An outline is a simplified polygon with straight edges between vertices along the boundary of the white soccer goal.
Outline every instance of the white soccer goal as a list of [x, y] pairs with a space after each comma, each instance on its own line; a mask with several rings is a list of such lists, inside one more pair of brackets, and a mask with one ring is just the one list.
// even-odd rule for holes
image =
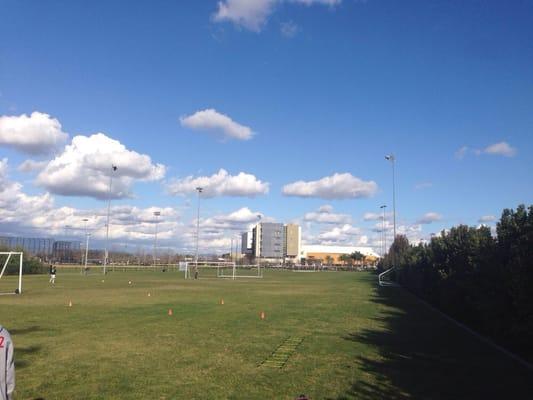
[[185, 279], [194, 279], [196, 273], [198, 273], [197, 278], [201, 279], [210, 278], [227, 278], [231, 279], [244, 278], [263, 278], [262, 268], [258, 265], [237, 265], [233, 262], [216, 262], [201, 261], [197, 262], [179, 262], [179, 270], [184, 272]]
[[260, 265], [234, 265], [230, 267], [219, 268], [217, 274], [217, 278], [225, 278], [234, 280], [240, 278], [253, 278], [251, 279], [263, 278], [263, 271]]
[[[0, 252], [0, 295], [15, 294], [22, 294], [23, 253], [21, 252]], [[17, 271], [17, 275], [8, 275], [7, 271], [9, 267], [13, 270]]]
[[395, 270], [395, 266], [391, 268], [386, 270], [378, 275], [378, 282], [380, 286], [390, 286], [394, 287], [398, 286], [398, 284], [390, 279], [389, 276]]
[[214, 278], [218, 277], [220, 269], [223, 268], [231, 267], [235, 264], [232, 262], [221, 262], [201, 261], [196, 262], [179, 262], [179, 270], [185, 272], [185, 279], [194, 279], [197, 273], [197, 278]]

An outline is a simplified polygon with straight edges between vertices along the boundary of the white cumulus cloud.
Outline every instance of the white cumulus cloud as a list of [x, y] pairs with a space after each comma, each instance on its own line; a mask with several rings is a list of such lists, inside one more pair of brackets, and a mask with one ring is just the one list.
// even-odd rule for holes
[[25, 153], [34, 154], [50, 154], [64, 144], [68, 137], [67, 133], [62, 131], [62, 127], [59, 121], [47, 114], [36, 111], [29, 115], [24, 114], [17, 116], [0, 116], [0, 145], [11, 147]]
[[242, 231], [247, 230], [251, 225], [255, 225], [263, 217], [262, 213], [252, 211], [247, 207], [243, 207], [228, 214], [218, 215], [202, 220], [200, 225], [202, 230], [207, 230], [210, 232], [218, 232], [223, 235], [223, 230], [238, 230]]
[[17, 168], [18, 171], [23, 172], [32, 172], [40, 170], [44, 168], [48, 163], [48, 161], [37, 161], [29, 159], [21, 163]]
[[[106, 222], [107, 208], [89, 209], [81, 209], [68, 206], [56, 207], [52, 196], [48, 193], [37, 195], [26, 195], [20, 183], [10, 181], [8, 175], [8, 159], [0, 159], [0, 230], [5, 234], [16, 236], [49, 237], [83, 241], [86, 227], [91, 236], [91, 248], [103, 248], [106, 235]], [[135, 246], [139, 249], [147, 247], [149, 259], [153, 251], [156, 221], [160, 254], [170, 247], [182, 252], [194, 252], [196, 243], [196, 218], [189, 224], [181, 223], [181, 216], [177, 209], [169, 207], [150, 207], [142, 208], [131, 205], [123, 204], [111, 206], [109, 236], [112, 248], [117, 244], [125, 243]], [[227, 214], [218, 215], [201, 220], [200, 239], [200, 253], [225, 252], [229, 249], [232, 237], [235, 244], [239, 242], [238, 232], [250, 229], [259, 219], [259, 215], [268, 220], [262, 213], [244, 207]], [[157, 211], [161, 214], [158, 218], [153, 214]]]
[[354, 243], [355, 237], [362, 234], [360, 228], [352, 226], [351, 224], [342, 224], [344, 225], [337, 226], [327, 231], [320, 233], [317, 238], [321, 244], [341, 244]]
[[507, 157], [512, 157], [517, 154], [516, 153], [516, 149], [511, 146], [507, 143], [507, 142], [504, 141], [497, 143], [488, 146], [482, 150], [483, 153], [491, 155], [499, 155]]
[[317, 211], [306, 213], [304, 216], [304, 221], [311, 222], [330, 224], [334, 224], [347, 223], [351, 221], [351, 216], [347, 214], [334, 213], [332, 205], [322, 205]]
[[[368, 212], [364, 214], [363, 219], [366, 221], [379, 221], [383, 220], [383, 213], [378, 213]], [[385, 215], [385, 220], [392, 218], [392, 212], [386, 212]]]
[[169, 193], [176, 195], [182, 195], [194, 193], [197, 187], [203, 187], [202, 196], [209, 198], [222, 196], [239, 197], [252, 197], [267, 194], [269, 190], [269, 184], [257, 179], [254, 175], [241, 172], [236, 175], [230, 175], [225, 169], [220, 169], [218, 172], [210, 176], [197, 176], [199, 177], [190, 176], [170, 182], [167, 186]]
[[280, 23], [280, 31], [282, 35], [288, 38], [291, 38], [295, 36], [299, 31], [299, 27], [292, 21], [286, 21], [288, 22], [284, 22]]
[[[130, 189], [135, 180], [150, 181], [162, 179], [165, 174], [165, 167], [161, 164], [154, 164], [149, 156], [128, 149], [118, 141], [110, 138], [101, 132], [90, 136], [77, 136], [72, 139], [72, 143], [66, 146], [63, 152], [49, 162], [36, 178], [37, 184], [47, 189], [52, 193], [69, 196], [86, 196], [101, 199], [107, 198], [109, 189], [109, 177], [113, 173], [112, 198], [122, 198], [131, 196]], [[112, 172], [112, 165], [117, 166], [117, 170]]]
[[461, 146], [455, 153], [455, 157], [458, 159], [463, 159], [466, 155], [468, 151], [468, 146]]
[[223, 22], [227, 21], [254, 32], [260, 32], [265, 25], [269, 17], [273, 12], [277, 4], [284, 3], [291, 3], [309, 6], [317, 4], [332, 6], [340, 4], [342, 0], [222, 0], [218, 2], [218, 8], [212, 17], [215, 22]]
[[348, 173], [334, 173], [336, 174], [314, 181], [299, 181], [285, 185], [282, 191], [284, 195], [302, 197], [314, 197], [326, 199], [334, 199], [363, 198], [370, 197], [375, 194], [378, 188], [377, 184], [373, 181], [365, 181]]
[[4, 224], [20, 222], [26, 223], [34, 219], [35, 215], [44, 214], [53, 207], [53, 200], [48, 193], [33, 196], [25, 194], [22, 190], [22, 184], [9, 180], [8, 173], [8, 160], [4, 158], [0, 162], [0, 223]]
[[438, 221], [442, 219], [441, 215], [435, 212], [429, 212], [425, 214], [417, 221], [417, 224], [430, 224], [434, 222]]
[[228, 21], [252, 31], [259, 32], [263, 27], [277, 2], [276, 0], [226, 0], [218, 2], [218, 10], [213, 16], [213, 20], [219, 22], [224, 21]]
[[484, 215], [486, 216], [481, 216], [478, 221], [480, 223], [487, 223], [494, 222], [497, 218], [493, 215]]
[[221, 135], [225, 138], [228, 138], [242, 140], [247, 140], [251, 139], [254, 133], [250, 127], [237, 123], [228, 116], [219, 112], [214, 109], [207, 109], [198, 111], [191, 115], [182, 117], [180, 119], [181, 125], [194, 130], [211, 131]]

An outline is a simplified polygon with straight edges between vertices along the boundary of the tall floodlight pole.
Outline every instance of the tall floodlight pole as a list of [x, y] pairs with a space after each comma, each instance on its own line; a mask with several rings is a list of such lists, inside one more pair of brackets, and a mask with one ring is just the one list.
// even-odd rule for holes
[[[396, 237], [396, 215], [395, 194], [395, 160], [396, 162], [395, 155], [391, 154], [386, 156], [385, 155], [385, 159], [391, 162], [392, 168], [392, 175], [393, 197], [393, 244], [394, 244]], [[393, 261], [393, 267], [395, 267], [395, 265], [396, 261], [394, 255], [394, 251], [392, 254], [393, 258], [392, 263]]]
[[154, 248], [154, 261], [153, 259], [154, 268], [155, 268], [157, 261], [157, 244], [158, 224], [158, 219], [161, 213], [159, 212], [161, 211], [156, 211], [153, 213], [155, 217], [155, 229]]
[[382, 256], [384, 256], [386, 252], [386, 240], [385, 221], [385, 210], [387, 206], [385, 205], [380, 206], [380, 207], [382, 210]]
[[392, 178], [393, 198], [393, 228], [394, 240], [396, 237], [396, 214], [395, 193], [395, 160], [396, 162], [395, 155], [391, 154], [386, 156], [385, 155], [385, 159], [391, 162], [392, 168]]
[[84, 272], [86, 275], [87, 269], [88, 254], [89, 240], [89, 234], [87, 228], [87, 224], [88, 220], [89, 219], [85, 218], [83, 220], [85, 223], [85, 227], [86, 245], [85, 253], [84, 268]]
[[[62, 255], [62, 256], [66, 257], [65, 258], [67, 262], [71, 257], [71, 248], [69, 239], [70, 235], [68, 230], [72, 228], [72, 226], [70, 225], [66, 225], [64, 226], [65, 230], [65, 237]], [[63, 262], [63, 257], [61, 261]]]
[[200, 208], [200, 196], [204, 188], [200, 187], [196, 187], [197, 195], [197, 223], [196, 238], [196, 242], [195, 263], [195, 276], [196, 276], [198, 269], [199, 244], [199, 228]]
[[256, 226], [256, 252], [258, 252], [259, 256], [258, 264], [260, 269], [261, 263], [262, 254], [261, 247], [261, 242], [260, 233], [261, 229], [260, 227], [262, 216], [263, 215], [259, 214], [257, 215], [258, 221], [258, 222]]
[[108, 263], [108, 245], [109, 235], [110, 213], [110, 209], [112, 189], [112, 185], [113, 173], [117, 170], [117, 166], [113, 165], [112, 166], [112, 170], [110, 176], [109, 182], [108, 199], [107, 213], [106, 228], [106, 237], [104, 253], [103, 272], [105, 275], [106, 273], [106, 267]]

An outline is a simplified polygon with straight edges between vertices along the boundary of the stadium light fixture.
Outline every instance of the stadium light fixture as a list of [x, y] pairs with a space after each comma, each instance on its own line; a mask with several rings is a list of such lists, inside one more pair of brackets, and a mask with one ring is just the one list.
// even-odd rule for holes
[[112, 164], [111, 168], [112, 171], [111, 171], [109, 183], [108, 198], [107, 216], [106, 225], [106, 237], [104, 253], [103, 272], [105, 276], [106, 272], [106, 267], [108, 263], [108, 247], [109, 235], [110, 213], [110, 209], [112, 189], [112, 185], [113, 173], [117, 170], [117, 166]]

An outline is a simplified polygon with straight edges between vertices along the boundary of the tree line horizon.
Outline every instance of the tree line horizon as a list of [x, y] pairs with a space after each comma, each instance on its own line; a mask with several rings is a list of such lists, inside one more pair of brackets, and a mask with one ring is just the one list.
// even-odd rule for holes
[[525, 358], [529, 362], [533, 361], [533, 345], [531, 340], [533, 336], [533, 204], [528, 207], [522, 204], [515, 209], [504, 209], [496, 226], [496, 235], [492, 235], [490, 227], [483, 225], [477, 227], [458, 225], [433, 237], [428, 243], [410, 244], [406, 236], [397, 235], [388, 252], [378, 265], [379, 272], [394, 266], [392, 279], [405, 288], [445, 313]]

